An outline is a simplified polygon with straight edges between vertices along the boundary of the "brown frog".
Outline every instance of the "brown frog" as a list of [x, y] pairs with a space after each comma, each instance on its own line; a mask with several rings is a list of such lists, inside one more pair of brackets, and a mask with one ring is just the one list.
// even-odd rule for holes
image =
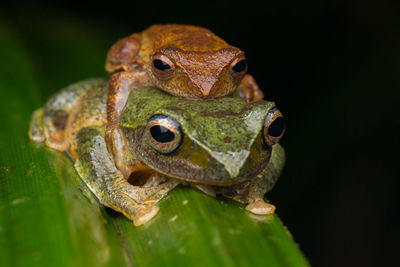
[[249, 102], [263, 99], [263, 94], [252, 77], [246, 73], [247, 64], [244, 52], [236, 47], [230, 45], [207, 29], [196, 26], [168, 24], [166, 25], [154, 25], [139, 33], [135, 33], [116, 42], [108, 52], [105, 69], [111, 74], [109, 82], [109, 90], [107, 104], [107, 125], [106, 138], [108, 145], [108, 149], [115, 157], [117, 167], [125, 174], [129, 172], [127, 168], [119, 157], [127, 147], [127, 143], [122, 134], [119, 125], [121, 118], [122, 110], [126, 103], [130, 89], [142, 86], [154, 86], [175, 96], [190, 98], [205, 99], [221, 97], [237, 91], [242, 98]]

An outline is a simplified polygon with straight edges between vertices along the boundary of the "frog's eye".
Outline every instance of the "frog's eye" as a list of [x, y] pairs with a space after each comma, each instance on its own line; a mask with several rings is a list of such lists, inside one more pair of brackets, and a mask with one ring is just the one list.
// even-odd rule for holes
[[272, 108], [269, 112], [265, 120], [263, 130], [263, 141], [264, 145], [270, 146], [278, 142], [282, 137], [284, 133], [285, 129], [285, 124], [283, 116], [280, 111], [276, 108]]
[[238, 79], [242, 78], [245, 73], [247, 69], [247, 62], [244, 56], [240, 56], [232, 62], [231, 67], [231, 74], [233, 78]]
[[175, 69], [175, 66], [173, 62], [169, 58], [164, 55], [160, 54], [154, 54], [152, 58], [152, 71], [155, 76], [162, 80], [166, 80], [172, 77], [172, 75]]
[[165, 154], [170, 153], [174, 151], [179, 147], [182, 142], [183, 136], [180, 126], [176, 121], [169, 117], [161, 114], [152, 116], [147, 124], [146, 131], [151, 146], [156, 150], [160, 152]]

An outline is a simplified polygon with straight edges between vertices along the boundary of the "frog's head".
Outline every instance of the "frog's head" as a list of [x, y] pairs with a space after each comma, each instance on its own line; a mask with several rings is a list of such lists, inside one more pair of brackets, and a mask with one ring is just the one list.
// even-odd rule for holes
[[167, 25], [153, 25], [140, 34], [134, 34], [118, 41], [109, 51], [106, 63], [106, 70], [111, 73], [122, 70], [137, 72], [141, 67], [147, 71], [147, 77], [152, 85], [156, 86], [173, 95], [194, 98], [213, 98], [227, 95], [235, 91], [245, 75], [247, 68], [246, 58], [243, 51], [236, 47], [232, 46], [206, 28], [188, 25], [165, 24]]
[[253, 178], [266, 168], [270, 158], [272, 145], [279, 141], [283, 134], [284, 128], [283, 116], [276, 108], [273, 102], [263, 101], [247, 103], [239, 97], [234, 95], [216, 99], [202, 100], [193, 100], [174, 97], [155, 88], [139, 88], [131, 91], [127, 105], [123, 113], [121, 126], [130, 144], [130, 148], [140, 161], [152, 169], [167, 176], [191, 182], [214, 185], [230, 185]]
[[[247, 70], [247, 65], [244, 53], [238, 48], [230, 45], [222, 39], [206, 28], [189, 25], [181, 25], [172, 24], [168, 25], [154, 25], [147, 30], [147, 34], [152, 36], [156, 41], [151, 57], [151, 74], [156, 86], [175, 95], [196, 98], [213, 98], [227, 95], [235, 90], [240, 83]], [[163, 38], [164, 34], [163, 31], [168, 33], [167, 37]]]

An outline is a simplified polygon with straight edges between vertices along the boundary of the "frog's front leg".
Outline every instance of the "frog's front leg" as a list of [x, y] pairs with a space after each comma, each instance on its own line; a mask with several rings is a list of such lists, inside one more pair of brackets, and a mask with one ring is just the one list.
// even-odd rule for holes
[[132, 220], [135, 226], [143, 224], [155, 216], [159, 209], [155, 204], [159, 200], [169, 191], [173, 189], [179, 182], [173, 179], [167, 181], [152, 187], [146, 187], [134, 186], [129, 183], [115, 166], [114, 162], [110, 158], [103, 136], [102, 129], [92, 127], [82, 129], [78, 134], [77, 139], [78, 148], [77, 151], [78, 157], [75, 166], [79, 174], [87, 185], [96, 196], [104, 205], [122, 213], [127, 217]]
[[272, 149], [270, 161], [268, 164], [267, 168], [252, 181], [250, 182], [248, 190], [248, 194], [246, 200], [247, 205], [246, 210], [256, 214], [272, 214], [275, 210], [275, 206], [271, 204], [267, 203], [263, 200], [265, 193], [271, 190], [275, 184], [280, 175], [284, 165], [285, 161], [285, 154], [284, 150], [280, 144], [275, 144]]
[[234, 186], [228, 189], [222, 189], [222, 194], [237, 201], [247, 204], [246, 209], [247, 210], [255, 214], [265, 215], [274, 213], [275, 209], [274, 205], [267, 203], [263, 200], [265, 193], [271, 190], [279, 177], [284, 165], [285, 159], [285, 154], [284, 150], [279, 144], [275, 144], [272, 149], [271, 157], [267, 167], [257, 177], [246, 183]]
[[253, 76], [246, 74], [239, 85], [237, 89], [239, 96], [247, 102], [251, 102], [255, 101], [262, 100], [264, 96], [263, 92], [260, 90]]
[[125, 105], [131, 88], [134, 87], [146, 85], [147, 81], [145, 71], [138, 71], [136, 72], [127, 72], [125, 71], [112, 74], [109, 81], [109, 88], [107, 102], [107, 129], [105, 139], [106, 137], [108, 151], [113, 155], [117, 168], [126, 176], [129, 172], [129, 168], [124, 164], [124, 160], [120, 157], [128, 148], [127, 142], [119, 126], [123, 109]]

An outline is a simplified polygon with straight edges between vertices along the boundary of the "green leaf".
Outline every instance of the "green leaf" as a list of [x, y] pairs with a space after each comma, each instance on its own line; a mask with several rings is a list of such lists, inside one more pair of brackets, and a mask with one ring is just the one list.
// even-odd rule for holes
[[[3, 266], [190, 266], [308, 266], [307, 262], [289, 233], [277, 216], [257, 216], [246, 212], [241, 204], [222, 198], [212, 198], [189, 187], [178, 187], [159, 203], [161, 208], [159, 214], [144, 226], [135, 228], [131, 222], [120, 214], [103, 207], [86, 187], [77, 174], [72, 163], [66, 155], [37, 144], [29, 143], [27, 135], [31, 113], [44, 103], [49, 94], [76, 80], [93, 75], [102, 75], [102, 66], [107, 44], [103, 42], [102, 48], [98, 48], [99, 39], [90, 34], [90, 30], [68, 21], [46, 29], [30, 35], [0, 21], [0, 100], [1, 129], [0, 134], [0, 257]], [[41, 48], [35, 36], [47, 37], [40, 40], [46, 46]], [[66, 53], [56, 56], [61, 50]]]

